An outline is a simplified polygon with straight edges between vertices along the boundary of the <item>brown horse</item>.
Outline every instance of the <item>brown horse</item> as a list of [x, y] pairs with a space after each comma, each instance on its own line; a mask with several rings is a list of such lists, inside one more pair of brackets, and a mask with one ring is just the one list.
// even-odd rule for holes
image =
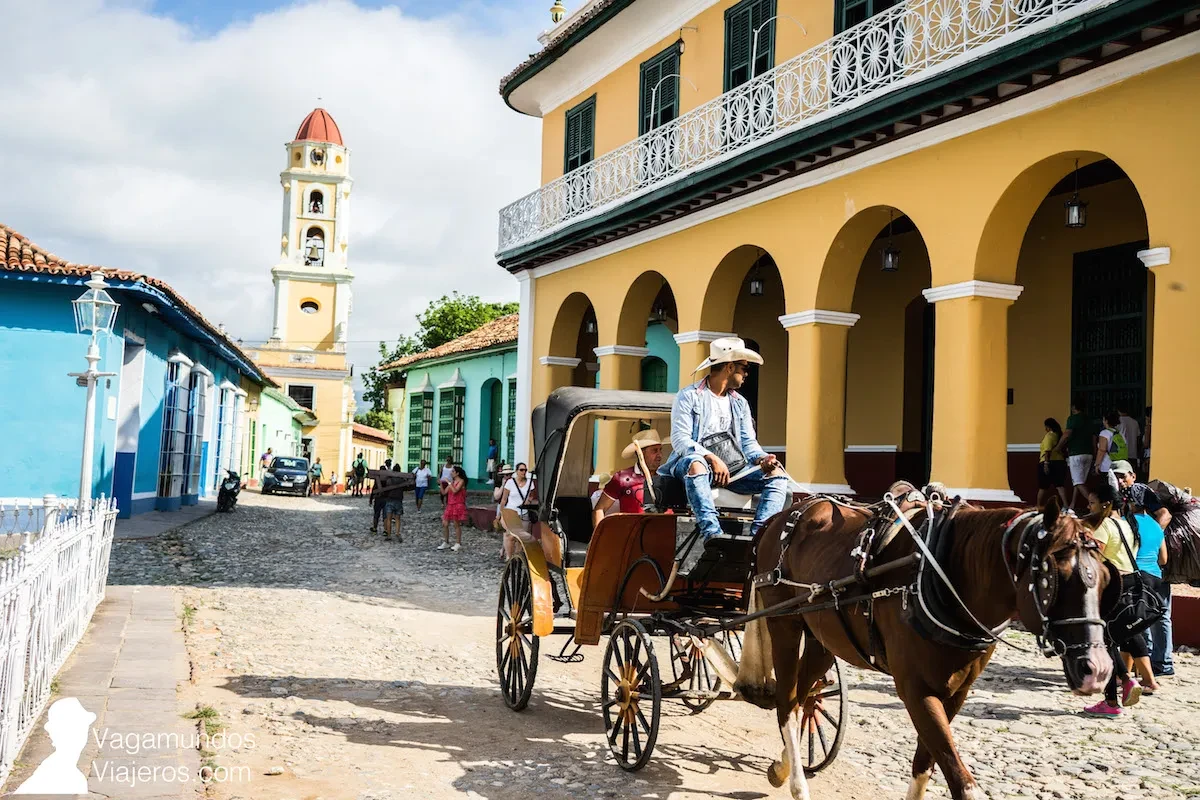
[[[775, 707], [784, 745], [782, 760], [773, 764], [768, 776], [776, 787], [788, 781], [793, 799], [809, 800], [800, 751], [802, 700], [838, 657], [859, 668], [875, 669], [863, 656], [874, 656], [878, 666], [889, 673], [919, 735], [907, 800], [921, 800], [935, 765], [940, 766], [955, 800], [970, 800], [983, 796], [957, 752], [949, 726], [994, 651], [995, 643], [959, 606], [948, 620], [953, 628], [985, 638], [977, 650], [961, 649], [920, 637], [906, 616], [918, 599], [902, 591], [914, 582], [913, 566], [878, 576], [869, 583], [872, 591], [895, 588], [896, 593], [874, 600], [873, 628], [866, 615], [866, 602], [836, 610], [767, 617], [765, 626], [747, 626], [747, 642], [735, 688], [747, 699], [763, 707]], [[1030, 631], [1044, 634], [1061, 658], [1068, 683], [1080, 695], [1102, 690], [1112, 671], [1100, 617], [1101, 596], [1113, 578], [1101, 560], [1084, 521], [1060, 513], [1056, 500], [1041, 514], [1012, 508], [989, 510], [962, 507], [948, 520], [938, 561], [967, 608], [980, 624], [996, 630], [1018, 616]], [[790, 513], [785, 511], [765, 526], [757, 551], [758, 573], [780, 569], [782, 577], [801, 584], [825, 584], [854, 574], [855, 558], [849, 553], [871, 519], [870, 512], [821, 498], [802, 510], [781, 554], [781, 536]], [[900, 530], [871, 561], [877, 566], [913, 554], [915, 545], [911, 534]], [[757, 606], [766, 607], [809, 593], [811, 589], [782, 584], [761, 586]], [[753, 639], [763, 642], [769, 632], [770, 663]], [[911, 521], [919, 532], [926, 515], [923, 509]]]

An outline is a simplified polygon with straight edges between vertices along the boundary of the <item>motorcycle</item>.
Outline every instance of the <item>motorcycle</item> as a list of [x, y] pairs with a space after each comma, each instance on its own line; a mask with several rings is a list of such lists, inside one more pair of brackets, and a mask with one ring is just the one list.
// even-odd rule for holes
[[222, 482], [219, 491], [217, 501], [217, 511], [220, 512], [232, 511], [237, 501], [237, 496], [240, 491], [241, 485], [239, 475], [231, 470], [226, 470], [227, 474], [227, 478]]

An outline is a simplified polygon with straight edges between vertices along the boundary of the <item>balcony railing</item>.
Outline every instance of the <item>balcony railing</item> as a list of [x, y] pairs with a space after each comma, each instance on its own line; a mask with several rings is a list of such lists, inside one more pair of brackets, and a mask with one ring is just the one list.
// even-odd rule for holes
[[778, 135], [793, 132], [963, 63], [1118, 0], [911, 0], [866, 20], [744, 84], [541, 187], [500, 210], [499, 245], [500, 253], [537, 239], [569, 223], [591, 216], [614, 204], [652, 190], [698, 168], [710, 166]]

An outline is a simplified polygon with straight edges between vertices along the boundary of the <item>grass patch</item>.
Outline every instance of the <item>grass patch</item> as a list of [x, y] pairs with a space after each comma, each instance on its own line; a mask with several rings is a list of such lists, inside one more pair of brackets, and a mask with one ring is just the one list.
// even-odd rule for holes
[[184, 627], [186, 628], [191, 626], [195, 620], [197, 609], [198, 608], [187, 603], [185, 603], [182, 610], [181, 619]]
[[185, 719], [202, 721], [206, 735], [212, 737], [223, 728], [219, 713], [216, 709], [208, 705], [197, 706], [195, 710], [182, 715]]

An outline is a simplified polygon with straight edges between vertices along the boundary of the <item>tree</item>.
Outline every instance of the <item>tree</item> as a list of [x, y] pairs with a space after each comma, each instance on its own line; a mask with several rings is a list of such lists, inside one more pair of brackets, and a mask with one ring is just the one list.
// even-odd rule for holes
[[355, 415], [355, 422], [392, 433], [394, 432], [393, 416], [390, 411], [384, 410], [377, 410], [373, 408], [364, 413]]
[[387, 413], [389, 423], [386, 429], [391, 430], [391, 417], [387, 410], [387, 375], [378, 371], [378, 367], [404, 357], [432, 349], [461, 336], [497, 318], [519, 312], [519, 303], [484, 302], [476, 295], [461, 295], [456, 291], [431, 303], [425, 311], [417, 315], [419, 327], [415, 336], [401, 335], [394, 346], [390, 348], [383, 342], [379, 343], [380, 361], [362, 374], [363, 382], [366, 388], [363, 397], [374, 411]]

